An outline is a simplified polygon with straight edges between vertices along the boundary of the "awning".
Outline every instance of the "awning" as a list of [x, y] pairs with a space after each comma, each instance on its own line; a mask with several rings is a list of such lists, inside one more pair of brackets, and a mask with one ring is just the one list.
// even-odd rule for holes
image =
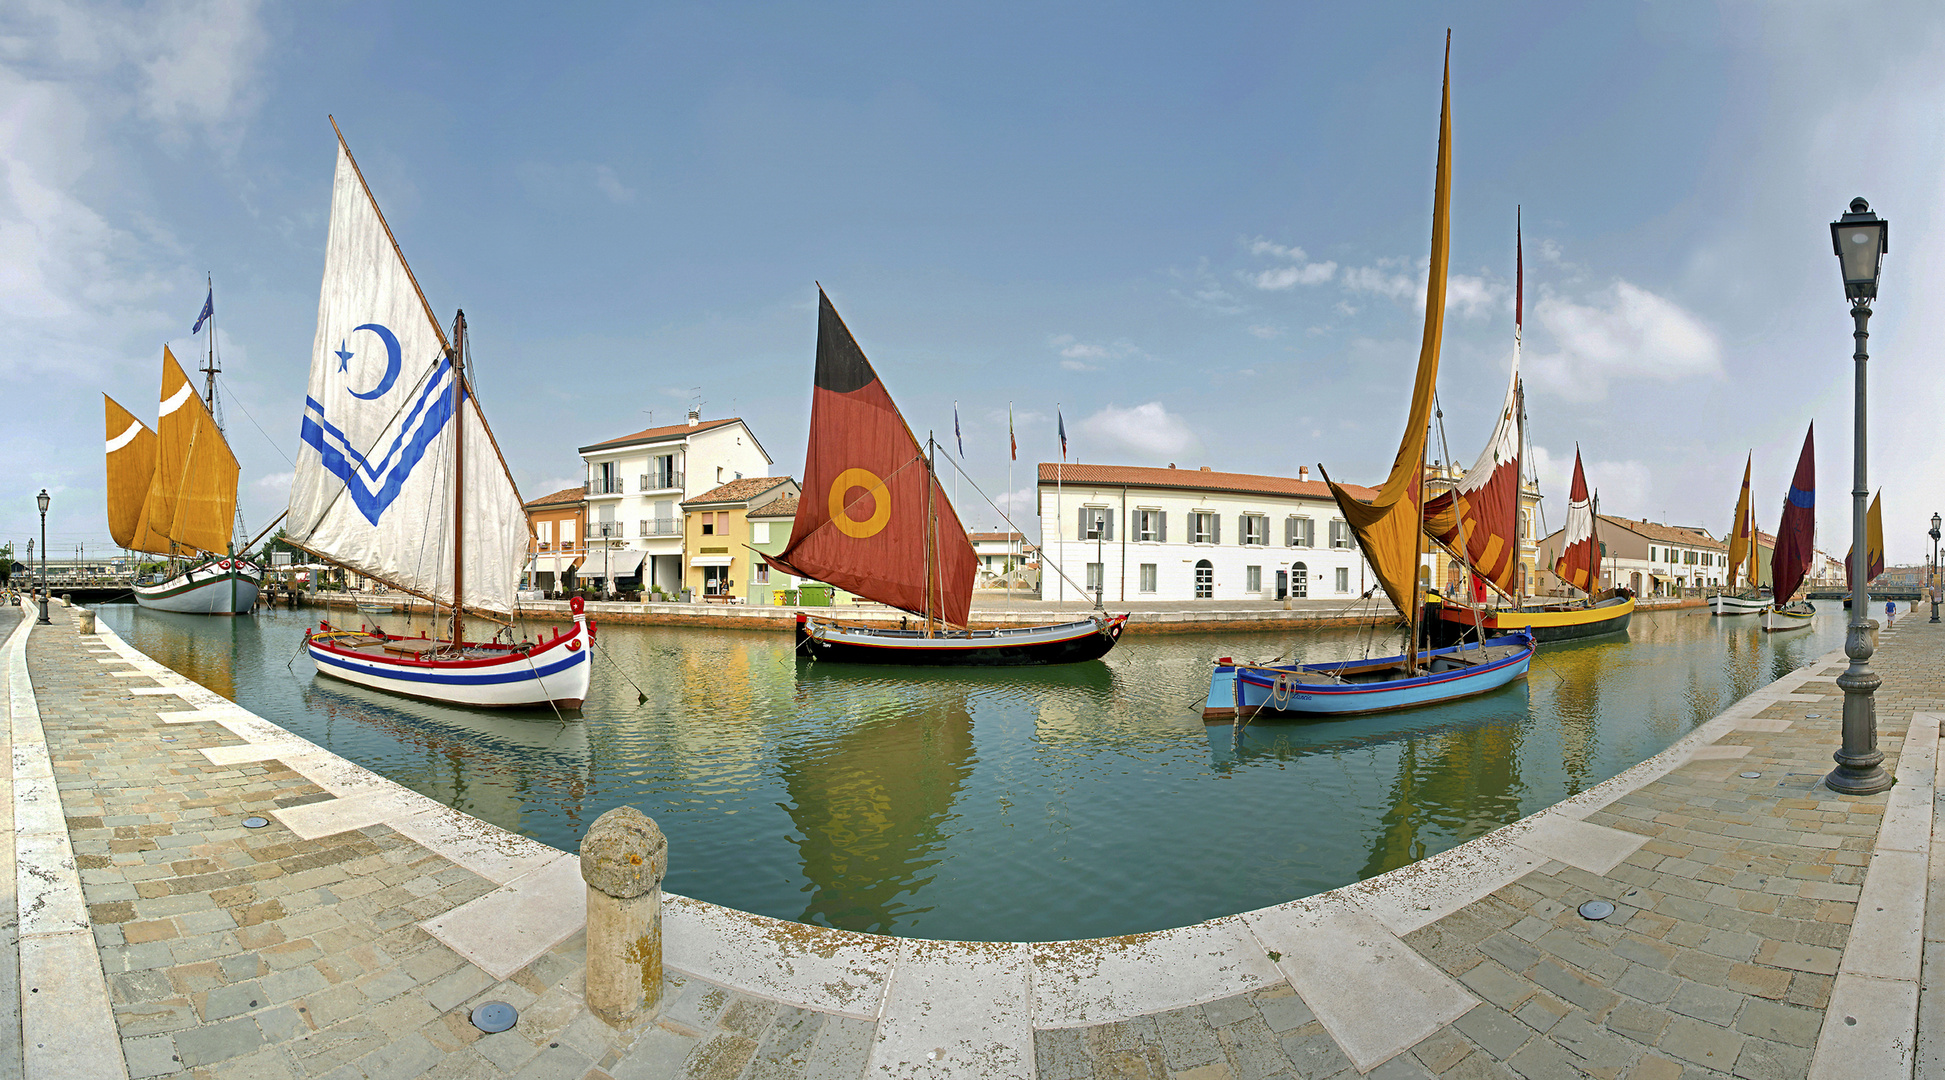
[[588, 554], [576, 573], [583, 577], [600, 577], [619, 578], [633, 576], [640, 566], [646, 553], [638, 549], [617, 549], [605, 553], [597, 552]]
[[691, 568], [700, 567], [727, 567], [731, 565], [733, 557], [726, 555], [693, 556], [690, 563]]
[[577, 555], [547, 553], [538, 555], [524, 567], [523, 572], [530, 573], [540, 572], [545, 573], [565, 573], [578, 568], [582, 556]]

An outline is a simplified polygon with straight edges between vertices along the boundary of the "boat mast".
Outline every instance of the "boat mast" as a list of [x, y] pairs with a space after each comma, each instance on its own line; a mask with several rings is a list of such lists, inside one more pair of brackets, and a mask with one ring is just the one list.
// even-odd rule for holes
[[1523, 606], [1526, 595], [1526, 572], [1523, 560], [1524, 534], [1530, 527], [1523, 512], [1524, 477], [1523, 466], [1527, 450], [1523, 382], [1518, 376], [1523, 336], [1523, 268], [1522, 207], [1516, 204], [1516, 297], [1515, 320], [1515, 404], [1517, 411], [1516, 453], [1522, 455], [1522, 463], [1515, 468], [1515, 505], [1518, 528], [1515, 539], [1515, 562], [1518, 575], [1516, 606]]
[[934, 564], [936, 553], [936, 527], [933, 497], [935, 438], [933, 432], [928, 431], [926, 462], [927, 476], [926, 521], [923, 539], [926, 577], [925, 627], [926, 638], [933, 637], [933, 619], [935, 607], [933, 600]]
[[[213, 303], [208, 322], [208, 335], [206, 367], [201, 371], [206, 375], [205, 402], [211, 414], [212, 420], [216, 420], [215, 380], [219, 370], [214, 357], [214, 339], [215, 335]], [[206, 281], [213, 299], [213, 276], [206, 275]]]
[[465, 403], [464, 370], [466, 340], [464, 315], [462, 309], [456, 313], [450, 354], [453, 367], [453, 470], [454, 488], [453, 549], [454, 559], [451, 640], [456, 649], [462, 640], [464, 612], [463, 605], [463, 570], [464, 566], [463, 525], [464, 476], [463, 409]]

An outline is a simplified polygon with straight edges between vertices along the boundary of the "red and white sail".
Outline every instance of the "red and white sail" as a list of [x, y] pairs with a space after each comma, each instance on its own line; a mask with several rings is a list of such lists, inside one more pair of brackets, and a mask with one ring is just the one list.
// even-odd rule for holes
[[1578, 448], [1576, 446], [1576, 458], [1565, 527], [1564, 548], [1554, 567], [1555, 574], [1569, 585], [1582, 591], [1591, 592], [1600, 579], [1601, 552], [1595, 535], [1596, 519], [1593, 500], [1588, 488]]

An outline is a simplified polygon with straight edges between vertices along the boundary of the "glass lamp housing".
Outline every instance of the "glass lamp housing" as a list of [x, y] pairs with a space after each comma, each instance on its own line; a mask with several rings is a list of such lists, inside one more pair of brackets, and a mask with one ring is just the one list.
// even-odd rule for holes
[[1847, 298], [1855, 300], [1868, 300], [1876, 297], [1883, 253], [1888, 252], [1888, 222], [1871, 212], [1866, 201], [1860, 198], [1852, 201], [1851, 210], [1831, 225], [1833, 245], [1839, 260]]

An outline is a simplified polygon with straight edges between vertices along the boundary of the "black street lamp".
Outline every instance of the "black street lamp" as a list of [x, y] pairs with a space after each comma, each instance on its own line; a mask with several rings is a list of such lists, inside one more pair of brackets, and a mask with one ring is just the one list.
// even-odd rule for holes
[[1894, 779], [1882, 768], [1883, 752], [1877, 748], [1874, 693], [1882, 681], [1867, 663], [1874, 651], [1868, 614], [1867, 473], [1866, 348], [1871, 301], [1876, 298], [1883, 254], [1888, 251], [1888, 222], [1878, 217], [1862, 197], [1851, 200], [1849, 211], [1831, 225], [1832, 244], [1840, 261], [1846, 296], [1852, 303], [1855, 347], [1853, 529], [1852, 554], [1852, 608], [1844, 649], [1852, 662], [1836, 682], [1844, 692], [1842, 746], [1833, 756], [1839, 766], [1824, 778], [1827, 786], [1841, 794], [1870, 795], [1890, 789]]
[[41, 523], [41, 590], [39, 624], [51, 624], [48, 608], [48, 589], [46, 565], [47, 549], [45, 530], [46, 516], [51, 500], [48, 492], [44, 487], [36, 497]]
[[1931, 563], [1931, 573], [1928, 582], [1928, 589], [1931, 606], [1930, 623], [1939, 623], [1939, 593], [1938, 570], [1939, 544], [1941, 536], [1941, 525], [1945, 525], [1945, 520], [1936, 511], [1931, 522], [1930, 535], [1934, 542], [1934, 550]]

